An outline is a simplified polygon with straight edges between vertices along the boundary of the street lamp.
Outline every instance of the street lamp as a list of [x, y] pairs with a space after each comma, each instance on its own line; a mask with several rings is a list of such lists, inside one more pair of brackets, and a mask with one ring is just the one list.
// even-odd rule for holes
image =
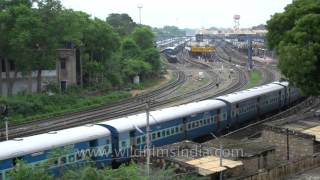
[[[220, 148], [219, 146], [220, 150], [219, 156], [220, 162], [220, 167], [224, 166], [223, 165], [222, 163], [223, 157], [222, 156], [223, 146], [220, 139], [212, 133], [210, 133], [213, 137], [219, 141], [219, 144]], [[221, 170], [219, 179], [222, 180], [223, 180], [223, 174], [222, 170]]]
[[141, 10], [143, 7], [143, 5], [142, 4], [138, 4], [137, 8], [139, 9], [139, 23], [141, 26]]

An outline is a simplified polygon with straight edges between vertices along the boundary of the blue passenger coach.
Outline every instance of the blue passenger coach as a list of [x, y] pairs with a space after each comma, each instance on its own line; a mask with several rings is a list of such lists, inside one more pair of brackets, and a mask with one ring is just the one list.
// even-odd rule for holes
[[[110, 164], [117, 165], [122, 162], [129, 161], [136, 150], [143, 150], [146, 143], [146, 113], [139, 114], [107, 121], [96, 124], [92, 124], [23, 138], [19, 138], [3, 142], [0, 142], [0, 180], [6, 179], [8, 171], [15, 166], [18, 160], [23, 160], [33, 165], [43, 162], [49, 162], [51, 172], [58, 174], [59, 168], [73, 164], [80, 164], [88, 161], [95, 161], [97, 166], [110, 165]], [[229, 127], [236, 127], [243, 123], [248, 123], [253, 119], [267, 114], [292, 104], [300, 98], [300, 94], [297, 88], [290, 87], [287, 82], [276, 82], [266, 85], [222, 96], [207, 100], [151, 111], [149, 115], [151, 131], [151, 140], [152, 146], [158, 146], [178, 142], [182, 140], [199, 138], [212, 132], [217, 133]], [[51, 156], [57, 149], [64, 153], [59, 156], [51, 159]]]
[[[151, 134], [150, 133], [151, 141], [153, 146], [159, 146], [176, 142], [186, 139], [193, 139], [204, 135], [216, 130], [224, 128], [227, 115], [226, 104], [220, 101], [214, 100], [206, 100], [204, 101], [196, 102], [178, 106], [163, 109], [150, 112], [150, 116], [149, 118], [150, 122]], [[99, 125], [107, 128], [111, 131], [113, 131], [111, 139], [118, 142], [112, 143], [112, 151], [119, 156], [113, 156], [113, 162], [118, 163], [125, 160], [129, 160], [132, 148], [143, 150], [146, 142], [146, 114], [144, 113], [110, 121], [99, 123]]]
[[[0, 180], [4, 180], [9, 170], [15, 166], [18, 160], [22, 160], [29, 164], [36, 165], [40, 163], [47, 162], [50, 158], [51, 168], [54, 172], [56, 167], [60, 167], [89, 160], [86, 156], [95, 160], [99, 163], [109, 164], [108, 159], [111, 159], [110, 155], [111, 150], [110, 139], [110, 131], [100, 126], [91, 124], [84, 126], [57, 131], [47, 133], [23, 138], [18, 138], [0, 143]], [[89, 153], [93, 154], [92, 150], [100, 150], [101, 156], [97, 157], [93, 156], [89, 157]], [[62, 151], [64, 153], [56, 157], [54, 155]], [[101, 162], [98, 158], [102, 158]]]

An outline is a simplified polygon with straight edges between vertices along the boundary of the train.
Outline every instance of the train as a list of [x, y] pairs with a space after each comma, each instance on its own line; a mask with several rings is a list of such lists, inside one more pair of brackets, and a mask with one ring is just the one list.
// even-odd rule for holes
[[[17, 138], [7, 141], [0, 142], [0, 180], [4, 180], [8, 177], [8, 172], [21, 160], [32, 165], [36, 165], [46, 161], [50, 162], [50, 169], [53, 173], [58, 172], [55, 170], [66, 166], [84, 163], [88, 161], [94, 161], [98, 167], [107, 166], [115, 166], [121, 163], [130, 161], [133, 150], [139, 150], [143, 151], [146, 145], [146, 113], [140, 113], [138, 114], [129, 116], [101, 122], [94, 124], [89, 124], [81, 126], [27, 137]], [[218, 133], [230, 128], [237, 128], [242, 124], [249, 123], [257, 118], [290, 106], [302, 98], [299, 88], [291, 87], [287, 81], [281, 82], [275, 82], [261, 86], [201, 101], [150, 111], [150, 137], [152, 146], [156, 147], [185, 140], [192, 140], [212, 133]], [[58, 150], [66, 150], [53, 160], [51, 155]]]

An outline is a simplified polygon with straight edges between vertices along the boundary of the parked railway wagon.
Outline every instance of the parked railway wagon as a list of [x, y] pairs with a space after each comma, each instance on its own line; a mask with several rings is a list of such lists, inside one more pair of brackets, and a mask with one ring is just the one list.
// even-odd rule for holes
[[[97, 166], [108, 165], [117, 165], [123, 162], [129, 161], [134, 152], [144, 149], [146, 142], [146, 117], [145, 113], [135, 115], [116, 119], [95, 124], [51, 132], [44, 134], [0, 142], [0, 180], [6, 179], [9, 171], [17, 164], [17, 160], [22, 160], [32, 165], [34, 165], [44, 162], [51, 162], [50, 169], [52, 173], [57, 174], [59, 168], [71, 165], [84, 163], [88, 161], [95, 161]], [[275, 82], [270, 84], [211, 99], [158, 110], [150, 112], [151, 142], [154, 147], [181, 141], [187, 139], [194, 139], [203, 136], [212, 132], [214, 133], [222, 131], [229, 127], [236, 127], [243, 123], [247, 123], [258, 117], [280, 109], [289, 105], [300, 98], [299, 92], [297, 88], [290, 87], [287, 82]], [[58, 149], [64, 153], [57, 157], [50, 156]]]

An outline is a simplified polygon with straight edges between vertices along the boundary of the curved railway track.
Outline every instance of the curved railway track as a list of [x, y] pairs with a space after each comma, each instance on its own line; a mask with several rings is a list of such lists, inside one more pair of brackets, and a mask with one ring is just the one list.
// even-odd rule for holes
[[[236, 52], [232, 49], [227, 47], [223, 48], [224, 47], [219, 47], [219, 57], [227, 61], [228, 58], [229, 60], [229, 57], [233, 57], [231, 61], [235, 64], [243, 67], [247, 67], [247, 59], [245, 58], [237, 52]], [[254, 60], [256, 69], [261, 72], [262, 78], [258, 85], [262, 85], [275, 81], [276, 79], [275, 73], [273, 69], [270, 65], [265, 65], [265, 64], [258, 61], [255, 61]]]
[[[39, 121], [35, 121], [10, 127], [9, 132], [9, 137], [10, 139], [18, 137], [33, 135], [63, 129], [97, 122], [129, 115], [144, 110], [145, 106], [143, 99], [150, 98], [160, 101], [154, 101], [151, 105], [152, 108], [159, 107], [165, 105], [197, 95], [207, 92], [214, 88], [216, 83], [220, 79], [216, 76], [217, 79], [208, 84], [193, 91], [172, 97], [166, 98], [170, 94], [186, 82], [186, 75], [177, 69], [177, 79], [163, 86], [158, 89], [148, 93], [146, 93], [136, 97], [132, 97], [119, 102], [95, 108], [73, 113], [69, 113], [61, 117], [57, 117]], [[236, 69], [239, 73], [239, 78], [228, 87], [220, 90], [209, 97], [217, 96], [236, 91], [245, 86], [247, 82], [247, 78], [240, 69]], [[186, 59], [187, 62], [196, 66], [203, 68], [211, 68], [209, 65], [191, 60], [192, 59]], [[4, 128], [0, 132], [0, 140], [4, 140]], [[193, 98], [192, 101], [205, 99], [209, 96]]]

